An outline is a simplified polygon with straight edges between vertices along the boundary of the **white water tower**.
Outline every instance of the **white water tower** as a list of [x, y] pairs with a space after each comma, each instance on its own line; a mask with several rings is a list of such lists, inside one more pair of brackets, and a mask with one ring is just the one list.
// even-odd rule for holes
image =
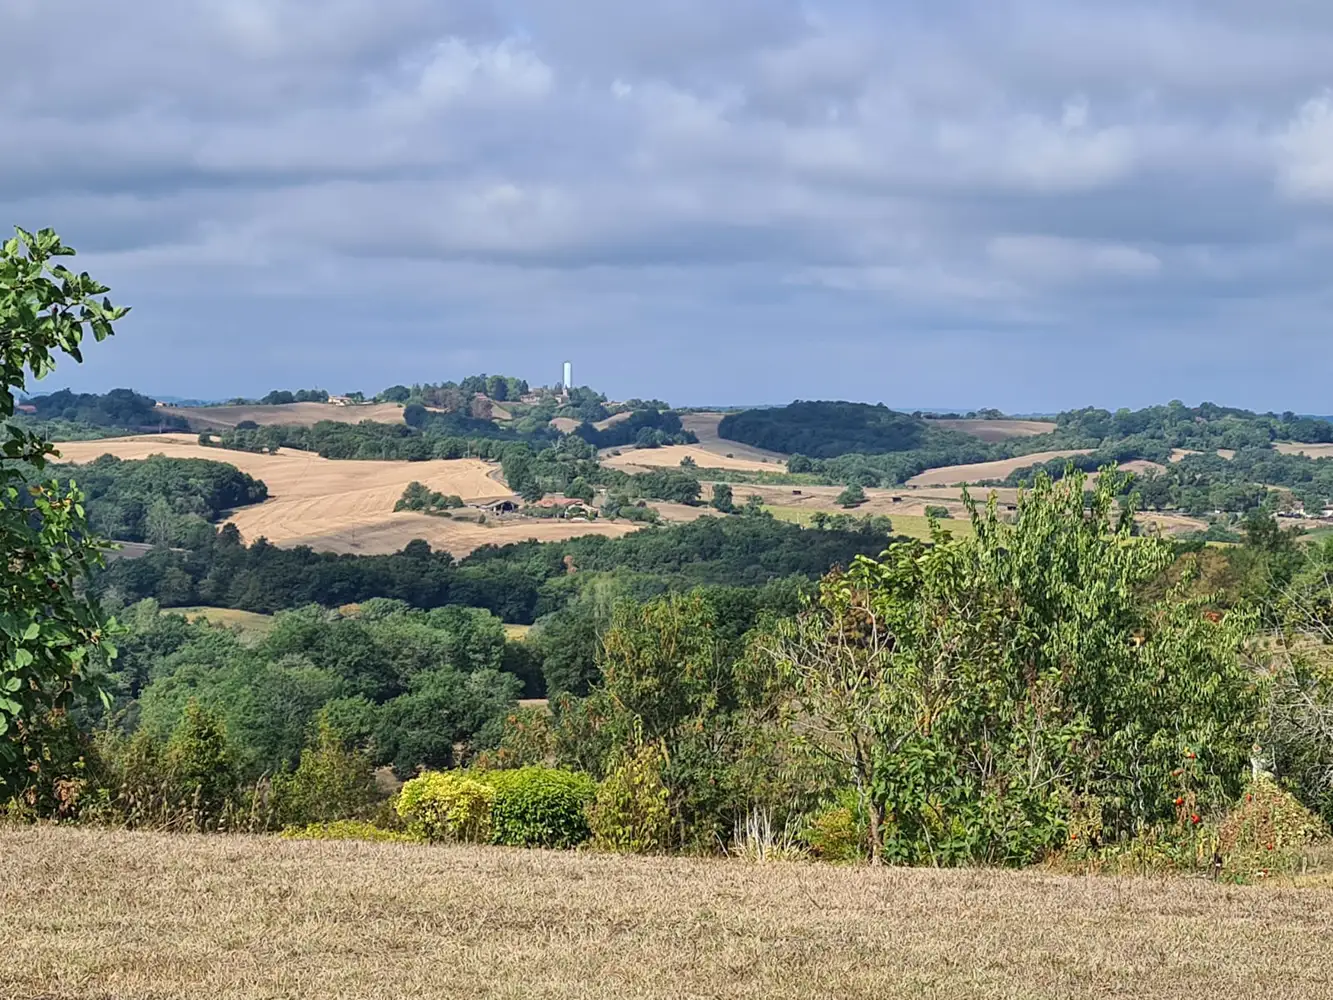
[[563, 364], [563, 386], [567, 393], [572, 387], [572, 361], [565, 361]]

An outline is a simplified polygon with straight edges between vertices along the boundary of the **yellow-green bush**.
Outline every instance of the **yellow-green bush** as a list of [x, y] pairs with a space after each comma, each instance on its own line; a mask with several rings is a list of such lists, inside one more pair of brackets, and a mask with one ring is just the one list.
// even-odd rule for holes
[[854, 862], [868, 859], [868, 818], [853, 789], [848, 789], [838, 795], [833, 803], [810, 816], [799, 837], [808, 847], [812, 855], [821, 860], [833, 862]]
[[491, 814], [496, 792], [492, 787], [469, 776], [451, 772], [426, 772], [404, 783], [395, 806], [398, 814], [406, 823], [409, 834], [434, 842], [448, 841], [487, 842], [491, 834]]
[[343, 840], [356, 840], [382, 842], [419, 842], [422, 838], [405, 832], [382, 829], [369, 822], [354, 820], [341, 820], [321, 823], [312, 823], [305, 826], [290, 826], [283, 829], [281, 836], [288, 839]]
[[496, 792], [491, 815], [493, 843], [511, 846], [569, 848], [585, 842], [591, 836], [586, 811], [597, 791], [597, 784], [586, 774], [537, 766], [517, 769], [481, 772], [476, 776]]
[[633, 754], [624, 754], [600, 785], [587, 815], [596, 846], [608, 850], [641, 853], [664, 851], [670, 844], [671, 820], [668, 790], [661, 777], [666, 762], [665, 751], [658, 743], [640, 746]]

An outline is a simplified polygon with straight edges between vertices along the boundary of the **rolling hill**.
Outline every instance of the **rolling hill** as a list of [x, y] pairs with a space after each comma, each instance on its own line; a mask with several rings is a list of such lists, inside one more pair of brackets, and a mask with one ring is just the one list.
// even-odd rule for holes
[[307, 545], [317, 550], [369, 554], [396, 552], [412, 539], [421, 538], [460, 557], [485, 544], [503, 544], [531, 539], [563, 539], [583, 534], [622, 535], [634, 529], [630, 524], [602, 522], [536, 521], [478, 523], [392, 509], [409, 482], [419, 481], [431, 489], [472, 502], [509, 496], [509, 488], [499, 479], [498, 468], [476, 459], [423, 461], [329, 460], [308, 452], [284, 450], [275, 455], [202, 447], [191, 435], [167, 434], [57, 444], [65, 462], [86, 463], [106, 453], [127, 459], [142, 459], [154, 454], [226, 462], [268, 484], [269, 500], [234, 512], [228, 519], [249, 542], [262, 536], [277, 545]]
[[377, 403], [345, 406], [326, 403], [302, 402], [298, 403], [267, 405], [255, 404], [229, 406], [187, 407], [163, 406], [157, 407], [166, 415], [186, 420], [193, 430], [225, 430], [247, 420], [261, 425], [276, 424], [309, 426], [321, 421], [332, 421], [340, 423], [357, 423], [367, 420], [383, 423], [403, 423], [403, 405], [396, 403]]

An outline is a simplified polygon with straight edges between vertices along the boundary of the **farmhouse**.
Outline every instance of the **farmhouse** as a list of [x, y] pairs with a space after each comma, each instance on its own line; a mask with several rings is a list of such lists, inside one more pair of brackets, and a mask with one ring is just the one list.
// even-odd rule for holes
[[480, 505], [480, 509], [490, 514], [501, 515], [514, 513], [519, 510], [519, 505], [517, 501], [511, 498], [505, 498]]
[[37, 412], [37, 406], [30, 404], [21, 403], [16, 405], [14, 409], [18, 412], [31, 415], [35, 415]]

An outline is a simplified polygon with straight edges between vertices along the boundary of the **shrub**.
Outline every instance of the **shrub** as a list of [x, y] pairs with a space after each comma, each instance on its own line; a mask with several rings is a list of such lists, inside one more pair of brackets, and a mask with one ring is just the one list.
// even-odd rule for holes
[[848, 789], [838, 795], [833, 803], [811, 815], [800, 835], [813, 856], [821, 860], [838, 863], [855, 862], [868, 859], [869, 830], [866, 812], [854, 789]]
[[421, 838], [410, 833], [383, 829], [367, 821], [355, 820], [339, 820], [322, 823], [311, 823], [304, 826], [288, 826], [282, 830], [281, 837], [289, 839], [336, 840], [356, 840], [380, 842], [419, 842]]
[[1271, 779], [1261, 776], [1249, 786], [1240, 801], [1218, 826], [1217, 845], [1227, 869], [1234, 874], [1246, 874], [1258, 870], [1289, 869], [1297, 864], [1304, 849], [1329, 836], [1329, 829], [1320, 818], [1308, 810], [1292, 795], [1284, 791]]
[[669, 844], [671, 829], [671, 816], [668, 803], [669, 791], [661, 777], [666, 763], [665, 749], [658, 743], [639, 746], [632, 754], [623, 754], [599, 787], [589, 813], [589, 823], [596, 846], [609, 850], [638, 853], [651, 853], [665, 850]]
[[532, 766], [513, 770], [484, 772], [481, 777], [495, 792], [491, 816], [493, 843], [510, 846], [568, 848], [585, 842], [591, 836], [586, 811], [597, 790], [596, 783], [586, 775], [570, 771]]
[[426, 772], [405, 783], [399, 794], [396, 807], [397, 814], [406, 822], [409, 835], [433, 842], [455, 841], [484, 842], [490, 838], [492, 808], [496, 795], [494, 789], [479, 780], [454, 772]]
[[853, 484], [846, 487], [837, 497], [834, 501], [840, 506], [846, 508], [858, 506], [866, 502], [867, 498], [862, 487], [856, 484]]
[[374, 788], [369, 757], [361, 752], [344, 750], [339, 735], [327, 721], [321, 721], [315, 741], [302, 751], [299, 764], [294, 773], [276, 775], [272, 789], [278, 813], [285, 825], [304, 825], [348, 819], [362, 813], [371, 802]]
[[221, 720], [191, 700], [166, 745], [165, 758], [166, 773], [179, 803], [190, 811], [190, 826], [199, 830], [215, 828], [236, 791], [236, 778], [232, 752]]
[[948, 519], [953, 517], [948, 507], [937, 505], [927, 505], [924, 512], [926, 517], [937, 519]]

